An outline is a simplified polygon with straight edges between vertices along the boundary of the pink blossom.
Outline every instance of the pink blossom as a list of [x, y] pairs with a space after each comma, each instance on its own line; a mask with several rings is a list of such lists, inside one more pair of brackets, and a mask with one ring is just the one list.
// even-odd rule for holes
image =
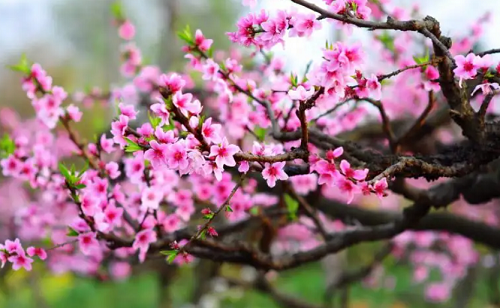
[[222, 169], [224, 165], [231, 167], [235, 167], [236, 163], [233, 156], [240, 151], [239, 147], [235, 145], [229, 144], [226, 138], [224, 137], [219, 145], [212, 145], [210, 149], [210, 153], [209, 157], [215, 157], [215, 161], [218, 167]]
[[153, 168], [157, 168], [165, 164], [169, 153], [168, 146], [167, 144], [159, 144], [156, 140], [152, 140], [150, 143], [151, 149], [147, 150], [144, 154], [144, 158], [150, 161], [153, 167]]
[[67, 112], [71, 120], [72, 120], [75, 122], [80, 122], [81, 119], [83, 114], [79, 109], [79, 108], [75, 106], [72, 104], [70, 104], [67, 108]]
[[305, 36], [307, 37], [311, 35], [314, 30], [321, 30], [322, 26], [321, 22], [319, 22], [314, 14], [297, 14], [293, 21], [293, 27], [290, 32], [290, 36], [298, 36], [300, 37]]
[[187, 149], [186, 144], [183, 140], [181, 140], [174, 143], [168, 145], [167, 149], [166, 158], [169, 168], [183, 170], [187, 168], [189, 164]]
[[121, 114], [128, 117], [129, 119], [133, 120], [137, 118], [138, 111], [136, 111], [133, 105], [127, 105], [123, 103], [120, 103], [119, 106], [118, 105]]
[[119, 167], [117, 163], [115, 162], [110, 162], [106, 164], [105, 169], [107, 174], [111, 179], [115, 179], [119, 177], [121, 173], [119, 170]]
[[314, 89], [312, 88], [308, 89], [310, 90], [305, 90], [305, 88], [301, 85], [294, 90], [289, 90], [288, 93], [289, 97], [293, 100], [305, 101], [306, 100], [311, 97], [314, 93]]
[[165, 103], [162, 102], [158, 103], [152, 104], [150, 108], [156, 116], [158, 116], [161, 120], [159, 124], [159, 126], [163, 126], [169, 123], [169, 118], [170, 114], [166, 108]]
[[94, 232], [86, 232], [88, 233], [83, 233], [79, 234], [78, 239], [80, 249], [83, 254], [88, 256], [97, 253], [100, 249], [99, 243], [97, 239], [96, 238], [96, 233]]
[[141, 231], [137, 234], [133, 243], [132, 248], [136, 250], [138, 249], [139, 251], [139, 260], [141, 263], [145, 260], [147, 252], [149, 248], [149, 245], [157, 240], [157, 236], [155, 232], [151, 229], [146, 229]]
[[487, 95], [491, 93], [493, 93], [494, 89], [496, 91], [500, 90], [500, 85], [497, 83], [489, 83], [485, 82], [487, 83], [482, 83], [476, 86], [472, 93], [473, 96], [478, 90], [482, 90], [482, 94]]
[[181, 225], [181, 222], [180, 217], [174, 214], [170, 214], [172, 215], [167, 215], [163, 221], [162, 226], [163, 224], [163, 229], [168, 233], [172, 233], [180, 229]]
[[207, 234], [213, 237], [217, 237], [218, 235], [217, 231], [212, 227], [208, 227], [207, 230]]
[[455, 56], [455, 59], [457, 67], [453, 71], [460, 81], [459, 84], [461, 86], [463, 80], [471, 79], [475, 77], [479, 68], [478, 63], [480, 61], [480, 57], [477, 56], [470, 52], [466, 57], [459, 55]]
[[442, 283], [432, 283], [426, 286], [425, 293], [426, 299], [432, 302], [442, 302], [446, 301], [450, 298], [451, 294], [451, 289], [449, 285], [444, 282], [440, 282]]
[[281, 180], [283, 181], [288, 179], [288, 175], [284, 172], [285, 162], [277, 162], [272, 164], [268, 163], [265, 163], [265, 167], [262, 173], [263, 178], [266, 180], [269, 187], [274, 187], [276, 183], [276, 180]]
[[170, 93], [174, 94], [179, 91], [181, 91], [184, 86], [186, 85], [186, 81], [179, 75], [175, 73], [171, 73], [173, 74], [165, 75], [166, 74], [161, 75], [159, 79], [160, 79], [159, 85], [165, 87]]
[[47, 258], [47, 254], [45, 250], [41, 248], [29, 247], [28, 247], [26, 251], [28, 255], [28, 256], [32, 257], [36, 255], [37, 256], [42, 260], [44, 260]]
[[120, 26], [118, 32], [119, 30], [119, 35], [122, 39], [127, 40], [132, 40], [135, 35], [135, 28], [133, 24], [128, 20], [125, 20]]
[[209, 144], [212, 143], [219, 143], [221, 142], [221, 138], [220, 134], [221, 132], [221, 128], [222, 128], [220, 124], [212, 124], [212, 118], [207, 118], [204, 122], [202, 126], [202, 134], [205, 139]]
[[238, 172], [245, 173], [247, 173], [249, 170], [250, 169], [250, 165], [248, 161], [242, 161], [240, 164], [239, 168], [238, 166]]
[[346, 193], [348, 195], [347, 204], [351, 203], [354, 197], [355, 193], [358, 193], [360, 190], [358, 186], [351, 181], [343, 177], [339, 177], [337, 178], [336, 179], [336, 184], [342, 193]]
[[283, 43], [283, 38], [285, 34], [288, 27], [288, 17], [285, 11], [278, 11], [277, 16], [261, 23], [261, 27], [265, 32], [259, 36], [259, 41], [261, 41], [269, 48], [273, 46], [278, 43]]
[[384, 197], [386, 194], [385, 190], [386, 191], [388, 187], [387, 179], [386, 178], [382, 178], [382, 179], [377, 181], [373, 186], [373, 188], [377, 196], [380, 198]]
[[105, 134], [102, 134], [100, 138], [100, 146], [103, 151], [109, 154], [115, 150], [113, 146], [113, 142], [111, 139], [107, 139]]
[[242, 0], [242, 5], [247, 6], [251, 7], [249, 8], [254, 8], [257, 4], [257, 0]]
[[20, 268], [24, 268], [28, 271], [31, 271], [32, 267], [31, 263], [34, 261], [30, 258], [26, 256], [24, 251], [21, 252], [19, 252], [15, 255], [13, 255], [8, 258], [8, 261], [12, 262], [12, 269], [16, 271], [20, 269]]
[[368, 169], [360, 170], [355, 170], [351, 169], [350, 164], [347, 160], [342, 160], [340, 164], [340, 167], [342, 172], [345, 176], [347, 178], [351, 178], [356, 180], [361, 181], [365, 179], [369, 171]]
[[147, 187], [142, 191], [141, 202], [141, 209], [144, 210], [152, 209], [153, 210], [157, 210], [159, 207], [159, 205], [163, 198], [164, 197], [162, 191], [157, 187]]
[[381, 96], [381, 85], [379, 81], [378, 82], [378, 77], [374, 74], [373, 74], [369, 77], [371, 78], [367, 78], [366, 85], [367, 88], [370, 93], [371, 97], [372, 98], [376, 100], [380, 100]]
[[206, 39], [202, 33], [202, 31], [198, 29], [197, 29], [195, 33], [195, 44], [198, 48], [200, 50], [204, 52], [208, 51], [210, 48], [213, 42], [213, 40], [211, 39]]
[[19, 239], [17, 238], [13, 241], [7, 239], [4, 246], [5, 250], [10, 254], [19, 254], [23, 252], [24, 251], [21, 244]]
[[202, 78], [205, 80], [214, 80], [218, 79], [219, 65], [212, 60], [213, 59], [208, 59], [203, 67], [203, 74]]
[[115, 279], [120, 280], [124, 279], [130, 275], [131, 271], [131, 267], [129, 263], [125, 262], [113, 262], [110, 266], [109, 271], [110, 269], [110, 275]]

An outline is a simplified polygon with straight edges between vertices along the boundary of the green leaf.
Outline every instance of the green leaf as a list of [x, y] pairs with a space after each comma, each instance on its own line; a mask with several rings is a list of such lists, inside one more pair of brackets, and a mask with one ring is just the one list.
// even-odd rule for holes
[[193, 45], [194, 43], [192, 36], [191, 30], [189, 25], [186, 25], [185, 29], [183, 31], [179, 32], [178, 33], [179, 38], [184, 41], [190, 45]]
[[10, 69], [14, 71], [21, 72], [27, 75], [29, 75], [31, 72], [30, 64], [27, 58], [25, 53], [24, 52], [21, 56], [21, 58], [17, 64], [15, 65], [6, 66]]
[[206, 238], [206, 230], [204, 230], [200, 233], [199, 238], [201, 238], [203, 240], [207, 239]]
[[114, 18], [121, 21], [125, 19], [123, 11], [123, 7], [121, 1], [116, 1], [111, 4], [111, 12]]
[[225, 211], [228, 212], [234, 212], [234, 211], [229, 205], [227, 206], [226, 207]]
[[416, 63], [420, 65], [421, 64], [429, 62], [429, 57], [430, 57], [428, 48], [425, 55], [420, 57], [414, 56], [413, 57], [413, 58]]
[[141, 151], [142, 149], [142, 147], [130, 139], [129, 138], [125, 138], [127, 145], [125, 147], [125, 151], [128, 152], [132, 152]]
[[152, 127], [156, 129], [156, 127], [160, 124], [161, 120], [159, 117], [154, 116], [153, 117], [149, 111], [148, 112], [148, 116], [150, 123], [152, 126]]
[[9, 156], [14, 153], [15, 149], [15, 143], [8, 134], [4, 134], [2, 138], [1, 140], [0, 138], [0, 158], [5, 158]]
[[393, 52], [395, 51], [394, 41], [394, 37], [393, 37], [389, 34], [390, 33], [386, 31], [376, 38], [384, 45], [384, 46], [387, 50], [388, 49]]
[[177, 256], [179, 252], [178, 250], [168, 250], [164, 251], [160, 251], [160, 253], [167, 256], [166, 261], [170, 264], [174, 261]]
[[79, 235], [79, 233], [77, 231], [70, 227], [68, 227], [68, 230], [66, 235], [69, 237], [75, 237]]
[[251, 208], [250, 209], [249, 211], [251, 215], [257, 216], [259, 213], [259, 208], [256, 206], [255, 206]]
[[263, 142], [266, 136], [267, 132], [267, 130], [259, 126], [257, 126], [254, 128], [254, 132], [255, 134], [261, 142]]
[[82, 189], [86, 188], [86, 185], [84, 184], [78, 184], [73, 186], [77, 189]]
[[291, 220], [295, 220], [297, 217], [297, 213], [299, 205], [298, 201], [292, 198], [290, 195], [286, 194], [285, 193], [284, 197], [287, 208], [287, 209], [289, 212], [289, 216]]
[[209, 220], [213, 218], [214, 216], [214, 214], [212, 213], [210, 213], [203, 216], [203, 218], [207, 220]]
[[63, 163], [59, 163], [59, 170], [61, 174], [62, 175], [63, 175], [68, 183], [72, 184], [74, 183], [74, 179], [70, 172], [67, 168]]
[[87, 160], [84, 166], [80, 172], [78, 173], [77, 178], [80, 179], [81, 177], [84, 173], [84, 172], [88, 170], [89, 166], [89, 162]]

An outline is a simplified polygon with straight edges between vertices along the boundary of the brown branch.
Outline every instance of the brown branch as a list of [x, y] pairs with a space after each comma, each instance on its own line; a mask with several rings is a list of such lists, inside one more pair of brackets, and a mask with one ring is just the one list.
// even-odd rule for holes
[[442, 58], [436, 58], [434, 59], [424, 63], [407, 66], [403, 68], [399, 69], [388, 74], [378, 76], [378, 81], [382, 81], [389, 78], [393, 77], [401, 73], [411, 69], [421, 68], [427, 66], [427, 65], [431, 65], [433, 66], [442, 61]]
[[326, 242], [331, 237], [327, 230], [324, 227], [322, 223], [312, 207], [305, 198], [296, 193], [296, 191], [291, 187], [286, 187], [289, 189], [287, 189], [291, 194], [299, 203], [306, 213], [307, 216], [312, 220], [315, 225], [317, 230], [321, 235]]
[[87, 150], [85, 146], [79, 139], [76, 132], [73, 129], [70, 125], [70, 121], [69, 118], [65, 117], [61, 117], [60, 120], [64, 127], [68, 133], [71, 141], [77, 146], [80, 151], [80, 155], [89, 162], [89, 164], [92, 168], [96, 170], [100, 170], [98, 162], [94, 159], [96, 158], [90, 154]]
[[434, 44], [440, 48], [442, 53], [448, 57], [454, 63], [453, 57], [449, 52], [445, 45], [432, 33], [428, 29], [428, 28], [432, 29], [439, 25], [434, 19], [415, 20], [403, 21], [398, 21], [389, 16], [386, 22], [371, 21], [350, 17], [346, 15], [342, 15], [331, 12], [307, 1], [301, 0], [290, 0], [293, 2], [307, 8], [320, 14], [322, 17], [334, 19], [345, 23], [352, 24], [361, 28], [367, 28], [371, 30], [384, 29], [388, 30], [411, 31], [418, 32], [432, 40]]

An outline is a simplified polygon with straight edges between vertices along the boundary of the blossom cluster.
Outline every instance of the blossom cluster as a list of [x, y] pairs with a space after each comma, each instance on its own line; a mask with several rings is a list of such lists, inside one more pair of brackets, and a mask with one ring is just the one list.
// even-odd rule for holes
[[[182, 49], [188, 62], [185, 73], [163, 72], [158, 66], [144, 65], [140, 51], [134, 43], [135, 26], [123, 16], [117, 17], [118, 35], [123, 39], [121, 73], [129, 82], [108, 92], [96, 88], [68, 96], [38, 64], [29, 64], [24, 59], [16, 69], [25, 74], [21, 84], [36, 111], [36, 121], [14, 121], [12, 114], [0, 117], [10, 134], [0, 145], [2, 174], [39, 192], [30, 202], [22, 203], [13, 215], [19, 237], [30, 242], [50, 242], [53, 246], [48, 255], [42, 248], [23, 249], [18, 239], [0, 244], [0, 259], [2, 266], [10, 262], [13, 268], [31, 270], [32, 256], [37, 256], [56, 272], [74, 271], [90, 275], [102, 275], [104, 262], [112, 278], [120, 279], [130, 274], [130, 258], [144, 262], [152, 251], [167, 254], [167, 260], [180, 264], [192, 262], [195, 257], [188, 253], [193, 240], [202, 240], [207, 236], [216, 238], [220, 230], [211, 222], [222, 212], [228, 224], [246, 220], [267, 209], [286, 203], [290, 218], [284, 226], [280, 226], [273, 244], [280, 253], [312, 249], [324, 243], [316, 222], [298, 213], [296, 201], [312, 192], [351, 203], [355, 197], [382, 199], [386, 208], [398, 209], [400, 200], [388, 193], [389, 179], [370, 171], [364, 163], [352, 158], [347, 147], [320, 147], [308, 141], [307, 128], [331, 136], [350, 131], [370, 120], [372, 115], [362, 102], [385, 108], [386, 116], [397, 118], [407, 114], [418, 115], [431, 93], [439, 91], [439, 73], [428, 53], [422, 57], [410, 57], [412, 37], [404, 32], [391, 36], [374, 36], [373, 47], [390, 66], [402, 73], [386, 75], [372, 66], [362, 44], [344, 41], [328, 42], [322, 50], [322, 58], [306, 69], [302, 76], [295, 72], [286, 73], [284, 59], [267, 55], [265, 51], [285, 42], [285, 37], [309, 37], [322, 27], [324, 16], [292, 10], [279, 10], [273, 15], [264, 10], [246, 15], [237, 22], [237, 31], [227, 34], [230, 40], [244, 46], [257, 48], [265, 57], [265, 62], [248, 69], [243, 66], [244, 55], [234, 49], [231, 53], [214, 52], [212, 40], [205, 37], [201, 30], [187, 29], [179, 34], [185, 45]], [[415, 281], [424, 282], [431, 267], [439, 267], [445, 277], [443, 284], [429, 285], [426, 296], [433, 301], [445, 301], [453, 285], [478, 258], [478, 254], [464, 238], [444, 234], [407, 232], [394, 240], [393, 256], [402, 257], [411, 243], [418, 247], [408, 257], [415, 266]], [[88, 143], [82, 141], [71, 126], [82, 119], [81, 107], [88, 107], [97, 100], [117, 111], [110, 128]], [[500, 87], [490, 80], [494, 63], [488, 55], [481, 57], [471, 53], [466, 56], [456, 55], [454, 73], [461, 83], [481, 75], [485, 80], [476, 89], [488, 94]], [[378, 16], [377, 7], [365, 0], [325, 0], [328, 10], [346, 18], [362, 20]], [[330, 232], [335, 233], [353, 227], [320, 214], [319, 221]], [[432, 251], [432, 244], [444, 241], [459, 260], [455, 262]], [[194, 235], [173, 241], [179, 230], [190, 230], [190, 226], [198, 226]], [[198, 76], [203, 80], [202, 97], [197, 84], [190, 75]], [[67, 167], [67, 158], [84, 161], [77, 166]], [[406, 17], [411, 13], [395, 9], [395, 15]], [[289, 133], [298, 133], [299, 138], [278, 138]], [[415, 109], [401, 103], [401, 98], [413, 102]], [[337, 22], [340, 27], [349, 29], [352, 24]], [[256, 1], [242, 0], [245, 5], [254, 6]], [[294, 193], [282, 197], [285, 189]], [[471, 254], [457, 254], [467, 248]], [[69, 96], [74, 104], [66, 104]]]

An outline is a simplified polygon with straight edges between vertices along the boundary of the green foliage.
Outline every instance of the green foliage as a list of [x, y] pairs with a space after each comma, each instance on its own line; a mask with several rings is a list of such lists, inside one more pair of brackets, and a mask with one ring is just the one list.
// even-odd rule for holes
[[122, 1], [116, 1], [111, 4], [111, 12], [114, 18], [121, 21], [125, 19], [125, 17], [122, 3], [120, 2]]
[[80, 172], [76, 173], [76, 169], [74, 163], [72, 166], [70, 171], [63, 163], [59, 163], [58, 167], [61, 174], [66, 180], [66, 182], [70, 188], [78, 189], [82, 189], [86, 187], [84, 184], [79, 183], [80, 179], [83, 174], [88, 168], [88, 162]]
[[14, 142], [8, 134], [4, 134], [4, 135], [0, 141], [0, 158], [5, 158], [9, 156], [14, 153], [15, 149], [15, 144]]
[[394, 39], [394, 37], [390, 35], [388, 31], [384, 31], [382, 34], [376, 37], [383, 45], [384, 47], [392, 52], [395, 52]]
[[287, 207], [288, 213], [289, 211], [289, 216], [290, 220], [296, 220], [297, 218], [297, 213], [299, 206], [299, 205], [298, 201], [291, 197], [290, 195], [286, 194], [285, 193], [284, 198]]
[[266, 136], [267, 132], [267, 130], [259, 126], [257, 126], [254, 128], [254, 132], [257, 137], [261, 143], [262, 142], [263, 142]]
[[79, 234], [76, 230], [70, 227], [68, 227], [68, 230], [66, 235], [69, 237], [77, 237]]
[[420, 57], [414, 56], [413, 57], [414, 60], [416, 64], [423, 64], [429, 62], [430, 54], [429, 56], [429, 51], [427, 48], [426, 51], [425, 55]]
[[166, 256], [167, 256], [166, 261], [170, 264], [172, 264], [176, 257], [178, 256], [179, 252], [178, 250], [167, 250], [163, 251], [160, 251], [160, 253]]
[[194, 45], [194, 40], [192, 34], [191, 28], [190, 28], [189, 24], [187, 24], [184, 29], [183, 31], [179, 31], [178, 33], [178, 37], [183, 41], [190, 45]]
[[31, 64], [27, 57], [25, 53], [23, 53], [18, 63], [14, 65], [10, 65], [6, 67], [17, 72], [21, 72], [26, 75], [29, 75], [31, 72]]
[[131, 153], [142, 150], [142, 147], [130, 139], [129, 138], [125, 138], [127, 145], [125, 147], [125, 151]]

